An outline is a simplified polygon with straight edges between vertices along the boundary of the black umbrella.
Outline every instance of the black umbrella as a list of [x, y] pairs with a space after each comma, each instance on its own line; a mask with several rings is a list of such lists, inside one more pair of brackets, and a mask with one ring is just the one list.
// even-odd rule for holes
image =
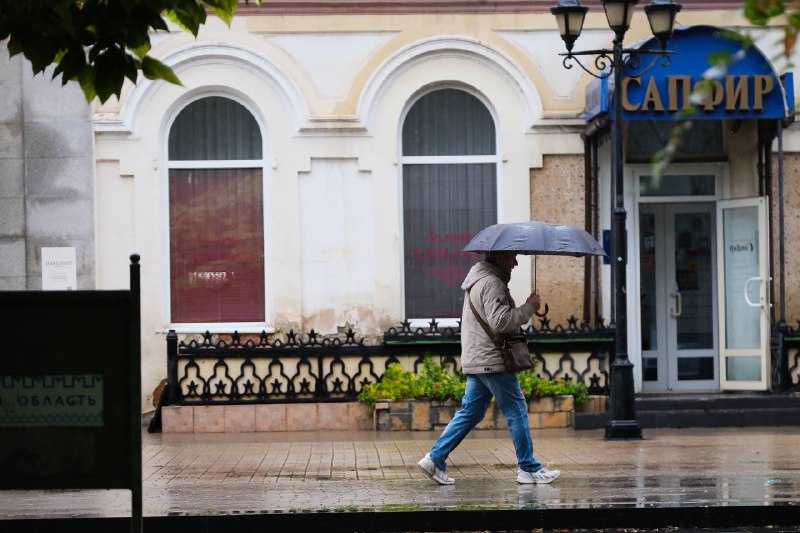
[[[514, 252], [519, 254], [534, 255], [534, 291], [537, 287], [536, 276], [536, 255], [563, 255], [577, 257], [595, 255], [606, 256], [605, 252], [600, 244], [586, 231], [575, 226], [563, 224], [553, 224], [536, 221], [492, 225], [478, 232], [464, 248], [465, 252], [487, 253], [492, 252]], [[536, 316], [544, 317], [549, 312], [549, 306], [545, 303], [545, 312]]]

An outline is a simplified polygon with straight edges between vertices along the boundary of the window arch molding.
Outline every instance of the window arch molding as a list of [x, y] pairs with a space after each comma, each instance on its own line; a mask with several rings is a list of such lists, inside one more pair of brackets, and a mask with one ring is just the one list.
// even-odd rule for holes
[[357, 104], [357, 115], [365, 124], [372, 131], [383, 101], [382, 93], [410, 69], [434, 59], [445, 58], [460, 58], [475, 62], [493, 72], [513, 88], [522, 114], [521, 129], [525, 130], [541, 117], [543, 108], [539, 92], [526, 72], [505, 54], [472, 37], [462, 36], [437, 36], [413, 43], [399, 50], [383, 63], [368, 81]]
[[[397, 125], [398, 172], [399, 224], [402, 234], [401, 272], [401, 293], [404, 300], [403, 315], [416, 327], [426, 327], [431, 319], [437, 319], [442, 326], [457, 326], [463, 303], [463, 293], [459, 287], [469, 269], [480, 257], [474, 254], [465, 254], [461, 251], [471, 235], [486, 226], [497, 222], [500, 207], [498, 191], [501, 167], [499, 129], [497, 113], [487, 98], [473, 87], [456, 81], [426, 85], [413, 94], [406, 102]], [[428, 149], [421, 145], [435, 138], [440, 139], [443, 133], [451, 135], [457, 132], [465, 132], [461, 138], [455, 137], [448, 147], [440, 145]], [[406, 132], [408, 120], [421, 120], [421, 127], [443, 128], [431, 135], [420, 130]], [[461, 114], [451, 108], [457, 107], [473, 120], [465, 119], [461, 124], [440, 126], [442, 117], [449, 122]], [[405, 145], [416, 137], [420, 138], [412, 150], [427, 152], [431, 154], [409, 154]], [[417, 105], [423, 105], [421, 115], [411, 116]], [[423, 101], [427, 98], [434, 99], [432, 106]], [[430, 116], [431, 107], [437, 114]]]
[[[216, 42], [195, 42], [190, 45], [171, 51], [158, 59], [173, 70], [180, 78], [183, 73], [196, 68], [212, 69], [216, 66], [233, 66], [257, 77], [274, 89], [279, 96], [285, 99], [295, 131], [299, 130], [305, 124], [310, 113], [305, 99], [296, 85], [271, 59], [239, 44], [228, 42], [224, 43]], [[143, 114], [150, 106], [151, 101], [165, 86], [165, 82], [158, 80], [151, 80], [141, 77], [138, 83], [122, 94], [120, 110], [115, 113], [96, 116], [94, 120], [95, 129], [99, 133], [109, 133], [138, 135]], [[194, 91], [208, 90], [210, 87], [197, 87]]]
[[[160, 167], [160, 186], [163, 214], [162, 237], [162, 313], [163, 321], [180, 332], [215, 331], [228, 331], [233, 328], [241, 332], [271, 330], [265, 326], [271, 319], [267, 295], [271, 294], [271, 268], [268, 251], [270, 246], [268, 225], [267, 194], [269, 178], [268, 168], [267, 123], [258, 106], [248, 96], [228, 87], [218, 86], [207, 86], [188, 91], [185, 96], [170, 105], [160, 128], [160, 160], [164, 162]], [[261, 277], [261, 292], [265, 293], [260, 316], [255, 319], [214, 321], [188, 321], [174, 320], [172, 269], [173, 265], [173, 244], [171, 221], [172, 213], [170, 180], [174, 171], [189, 171], [193, 169], [197, 171], [223, 172], [227, 169], [235, 174], [254, 170], [258, 176], [249, 176], [250, 181], [256, 180], [261, 186], [251, 184], [250, 188], [258, 197], [257, 206], [260, 210], [260, 216], [254, 216], [260, 224], [260, 235], [257, 245], [251, 246], [253, 252], [261, 255], [262, 270]], [[172, 158], [169, 150], [170, 136], [180, 115], [183, 111], [207, 98], [221, 98], [239, 106], [251, 117], [260, 139], [259, 149], [261, 154], [258, 159], [178, 160]]]

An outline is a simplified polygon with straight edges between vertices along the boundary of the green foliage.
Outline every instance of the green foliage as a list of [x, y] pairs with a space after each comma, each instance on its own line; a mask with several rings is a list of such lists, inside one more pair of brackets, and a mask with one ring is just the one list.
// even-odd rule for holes
[[150, 32], [168, 31], [165, 16], [195, 36], [206, 19], [206, 8], [229, 24], [237, 6], [237, 0], [0, 0], [0, 40], [8, 39], [7, 47], [11, 56], [21, 53], [30, 61], [35, 75], [55, 63], [53, 79], [60, 76], [63, 84], [73, 79], [80, 84], [88, 101], [96, 97], [104, 102], [113, 95], [119, 96], [125, 79], [137, 82], [139, 70], [149, 79], [162, 79], [175, 84], [181, 83], [169, 67], [146, 55], [150, 48]]
[[527, 371], [518, 374], [518, 377], [522, 391], [527, 399], [571, 395], [574, 397], [574, 401], [578, 404], [588, 403], [589, 399], [588, 389], [586, 385], [582, 383], [573, 383], [559, 378], [555, 380], [546, 380], [539, 377], [535, 374], [535, 367]]
[[[434, 362], [430, 356], [425, 356], [419, 373], [404, 371], [398, 363], [394, 363], [388, 367], [381, 382], [365, 385], [358, 399], [362, 403], [372, 405], [379, 400], [400, 400], [423, 399], [445, 400], [450, 399], [460, 401], [463, 397], [466, 385], [466, 378], [459, 372], [452, 374], [440, 365]], [[535, 367], [518, 375], [521, 387], [526, 399], [567, 395], [573, 395], [577, 404], [589, 402], [588, 388], [582, 383], [573, 383], [560, 379], [552, 381], [542, 379], [536, 376]]]
[[463, 397], [466, 381], [460, 373], [451, 374], [439, 364], [434, 363], [430, 356], [425, 356], [419, 375], [409, 371], [404, 371], [398, 363], [394, 363], [389, 366], [384, 374], [383, 378], [379, 383], [365, 385], [359, 396], [360, 402], [372, 405], [377, 400], [385, 399], [392, 400], [403, 400], [425, 398], [440, 400], [454, 399], [459, 400]]
[[767, 24], [771, 19], [785, 13], [785, 6], [783, 0], [745, 0], [744, 7], [744, 13], [746, 18], [752, 23], [756, 25], [763, 26]]

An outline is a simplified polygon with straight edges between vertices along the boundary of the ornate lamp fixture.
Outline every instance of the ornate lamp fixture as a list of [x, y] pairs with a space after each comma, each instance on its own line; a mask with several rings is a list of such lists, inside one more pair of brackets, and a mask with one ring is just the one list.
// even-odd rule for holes
[[681, 10], [681, 5], [673, 2], [673, 0], [653, 0], [645, 9], [652, 33], [660, 43], [662, 50], [666, 50], [667, 44], [672, 35], [677, 12]]
[[551, 8], [551, 12], [556, 18], [560, 34], [566, 45], [567, 50], [571, 52], [574, 43], [581, 33], [586, 13], [589, 9], [582, 5], [579, 0], [560, 0], [558, 6]]
[[[661, 50], [623, 49], [624, 36], [630, 27], [634, 9], [640, 0], [602, 0], [609, 26], [615, 33], [612, 49], [602, 49], [572, 52], [573, 46], [581, 32], [587, 9], [579, 0], [559, 0], [558, 5], [551, 8], [567, 50], [563, 55], [565, 68], [572, 68], [570, 61], [574, 61], [586, 72], [597, 78], [614, 77], [614, 119], [612, 123], [612, 145], [611, 194], [615, 202], [612, 224], [611, 249], [614, 289], [611, 325], [615, 334], [615, 355], [611, 365], [610, 384], [610, 396], [612, 419], [606, 426], [605, 437], [609, 439], [642, 439], [641, 427], [635, 416], [633, 368], [627, 352], [626, 237], [626, 221], [627, 215], [624, 205], [624, 183], [622, 137], [621, 72], [629, 65], [638, 67], [640, 55], [648, 54], [656, 56], [646, 69], [636, 72], [640, 75], [649, 70], [661, 59], [664, 66], [668, 65], [670, 51], [666, 50], [668, 42], [672, 35], [676, 14], [682, 7], [673, 0], [653, 0], [645, 8], [651, 30], [661, 46]], [[599, 72], [589, 70], [578, 60], [577, 56], [594, 56], [594, 64]]]

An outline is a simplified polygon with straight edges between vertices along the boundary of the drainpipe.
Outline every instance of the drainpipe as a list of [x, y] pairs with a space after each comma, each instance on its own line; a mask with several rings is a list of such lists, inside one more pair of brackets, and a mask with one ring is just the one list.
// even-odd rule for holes
[[[764, 145], [765, 168], [764, 169], [764, 190], [761, 196], [767, 196], [768, 200], [768, 206], [767, 206], [769, 226], [772, 226], [773, 216], [773, 168], [772, 145], [781, 128], [780, 121], [767, 122], [767, 134]], [[771, 275], [774, 271], [774, 233], [770, 230], [768, 234], [769, 258], [769, 277], [768, 281], [769, 295], [770, 302], [774, 302], [774, 282]], [[771, 323], [775, 322], [774, 307], [771, 303], [768, 311]]]
[[[596, 239], [600, 239], [599, 230], [599, 192], [598, 143], [596, 137], [592, 139], [592, 177], [594, 185], [593, 190], [593, 235]], [[595, 289], [594, 310], [595, 327], [599, 326], [599, 319], [601, 315], [600, 286], [600, 271], [601, 261], [599, 256], [593, 256], [594, 266], [594, 285]]]
[[[587, 191], [591, 190], [590, 204], [586, 211], [586, 229], [595, 239], [600, 240], [599, 219], [599, 199], [598, 136], [610, 129], [610, 121], [608, 117], [602, 115], [586, 125], [581, 135], [584, 142], [584, 148], [585, 166], [584, 170], [586, 182], [585, 186]], [[601, 317], [600, 270], [600, 256], [592, 256], [594, 299], [594, 323], [597, 328]], [[584, 295], [584, 316], [588, 314], [586, 295]], [[613, 316], [614, 309], [613, 296], [611, 302], [611, 315]], [[612, 275], [611, 282], [612, 286], [610, 294], [613, 294], [613, 285], [614, 281]], [[586, 276], [585, 277], [584, 287], [587, 287]]]
[[786, 325], [785, 314], [785, 259], [784, 206], [784, 174], [783, 133], [783, 127], [779, 121], [777, 134], [778, 140], [778, 210], [779, 232], [779, 255], [780, 275], [779, 279], [780, 301], [780, 308], [779, 323]]
[[759, 196], [764, 196], [764, 189], [763, 185], [765, 172], [764, 167], [764, 155], [766, 142], [765, 139], [764, 126], [762, 121], [758, 121], [756, 125], [757, 129], [757, 151], [758, 159], [757, 163], [758, 191]]
[[[584, 144], [584, 229], [590, 234], [592, 234], [592, 209], [593, 187], [591, 171], [592, 170], [591, 151], [592, 139], [582, 135]], [[592, 289], [591, 273], [592, 267], [592, 259], [589, 255], [584, 258], [584, 286], [583, 307], [583, 322], [588, 325], [590, 321], [590, 301]]]
[[779, 256], [780, 270], [779, 279], [780, 301], [780, 312], [777, 327], [777, 347], [779, 366], [779, 377], [778, 390], [788, 390], [792, 383], [788, 362], [788, 354], [784, 346], [784, 339], [788, 332], [788, 328], [785, 316], [785, 255], [784, 210], [784, 180], [783, 151], [783, 123], [779, 120], [777, 133], [778, 139], [778, 204], [779, 242]]

